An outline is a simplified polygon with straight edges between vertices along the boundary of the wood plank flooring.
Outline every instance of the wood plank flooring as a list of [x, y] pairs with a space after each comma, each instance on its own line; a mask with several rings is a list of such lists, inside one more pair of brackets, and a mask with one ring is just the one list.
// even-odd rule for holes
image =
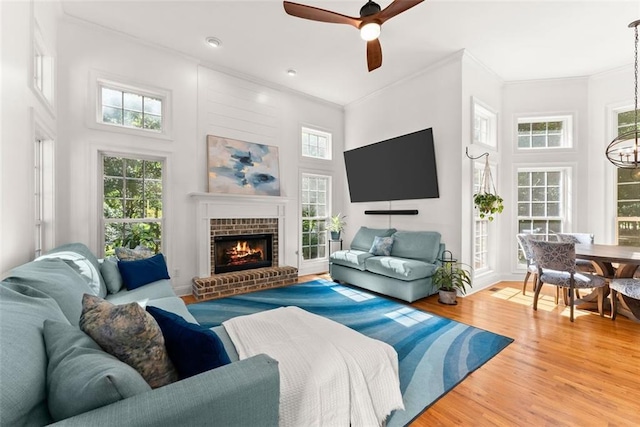
[[[502, 282], [492, 287], [460, 299], [457, 306], [445, 306], [437, 302], [437, 296], [432, 296], [411, 304], [417, 308], [513, 338], [514, 342], [435, 403], [412, 423], [413, 427], [440, 426], [640, 426], [640, 324], [619, 315], [615, 321], [611, 321], [607, 306], [606, 317], [602, 318], [595, 312], [577, 309], [575, 323], [570, 322], [567, 308], [561, 302], [557, 307], [553, 301], [554, 288], [546, 285], [537, 312], [533, 312], [531, 284], [526, 296], [521, 294], [522, 282]], [[303, 282], [328, 275], [300, 277], [299, 282]]]

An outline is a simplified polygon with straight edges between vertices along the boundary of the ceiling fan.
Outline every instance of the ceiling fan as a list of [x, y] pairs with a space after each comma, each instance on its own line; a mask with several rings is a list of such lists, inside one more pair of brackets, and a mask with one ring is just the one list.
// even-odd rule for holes
[[316, 21], [332, 23], [352, 25], [360, 30], [361, 37], [367, 42], [367, 61], [369, 73], [382, 65], [382, 52], [380, 43], [378, 39], [381, 25], [391, 18], [403, 12], [420, 3], [425, 0], [394, 0], [383, 10], [375, 1], [369, 0], [360, 10], [360, 18], [347, 16], [334, 12], [306, 5], [285, 1], [283, 3], [286, 13], [293, 16]]

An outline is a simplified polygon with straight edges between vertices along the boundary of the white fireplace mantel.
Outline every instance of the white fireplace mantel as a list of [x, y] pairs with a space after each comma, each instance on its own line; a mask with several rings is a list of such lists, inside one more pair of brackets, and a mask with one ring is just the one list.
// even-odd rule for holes
[[278, 218], [278, 240], [282, 243], [278, 245], [278, 258], [281, 263], [284, 258], [284, 241], [285, 206], [290, 199], [285, 197], [252, 195], [245, 195], [212, 193], [192, 192], [187, 195], [196, 201], [196, 238], [198, 254], [198, 261], [197, 265], [198, 277], [209, 277], [211, 273], [211, 219], [236, 218]]

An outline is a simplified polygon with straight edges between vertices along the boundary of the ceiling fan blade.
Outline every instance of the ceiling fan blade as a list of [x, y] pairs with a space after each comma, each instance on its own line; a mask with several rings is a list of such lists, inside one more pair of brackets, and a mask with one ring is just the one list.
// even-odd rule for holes
[[362, 19], [351, 17], [334, 12], [310, 6], [286, 1], [282, 3], [287, 14], [300, 18], [323, 22], [352, 25], [358, 29], [362, 21]]
[[375, 39], [367, 42], [367, 58], [368, 68], [369, 72], [370, 72], [378, 68], [382, 65], [382, 54], [381, 45], [379, 39]]
[[394, 0], [391, 4], [377, 14], [376, 18], [380, 20], [382, 24], [383, 23], [393, 17], [411, 8], [424, 1], [425, 0]]

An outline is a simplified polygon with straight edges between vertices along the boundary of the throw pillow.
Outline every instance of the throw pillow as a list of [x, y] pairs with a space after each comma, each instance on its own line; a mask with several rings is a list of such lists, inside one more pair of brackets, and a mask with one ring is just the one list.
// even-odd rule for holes
[[159, 253], [150, 258], [133, 261], [118, 261], [118, 267], [124, 283], [127, 289], [131, 290], [158, 280], [170, 278], [168, 272], [165, 260], [163, 255]]
[[55, 421], [74, 416], [150, 390], [150, 386], [145, 381], [132, 367], [103, 351], [97, 343], [76, 327], [60, 322], [44, 320], [43, 335], [48, 358], [47, 375], [47, 401], [50, 412]]
[[146, 309], [158, 323], [162, 331], [169, 356], [176, 368], [181, 380], [198, 374], [231, 363], [222, 342], [215, 332], [200, 325], [188, 322], [180, 316], [153, 306], [148, 306]]
[[110, 257], [105, 259], [104, 259], [100, 266], [100, 271], [102, 275], [109, 293], [114, 294], [120, 291], [123, 285], [123, 280], [118, 267], [118, 261], [116, 257]]
[[167, 353], [162, 333], [156, 321], [137, 302], [121, 305], [114, 305], [104, 299], [88, 294], [84, 294], [82, 302], [82, 314], [80, 320], [80, 328], [92, 338], [106, 351], [137, 370], [152, 388], [157, 388], [177, 380], [177, 373]]
[[154, 252], [145, 247], [139, 246], [134, 249], [127, 248], [123, 247], [116, 247], [115, 250], [116, 257], [120, 260], [139, 260], [149, 258], [153, 256]]
[[369, 252], [377, 256], [390, 256], [392, 248], [394, 241], [394, 237], [386, 237], [376, 236], [370, 249]]

